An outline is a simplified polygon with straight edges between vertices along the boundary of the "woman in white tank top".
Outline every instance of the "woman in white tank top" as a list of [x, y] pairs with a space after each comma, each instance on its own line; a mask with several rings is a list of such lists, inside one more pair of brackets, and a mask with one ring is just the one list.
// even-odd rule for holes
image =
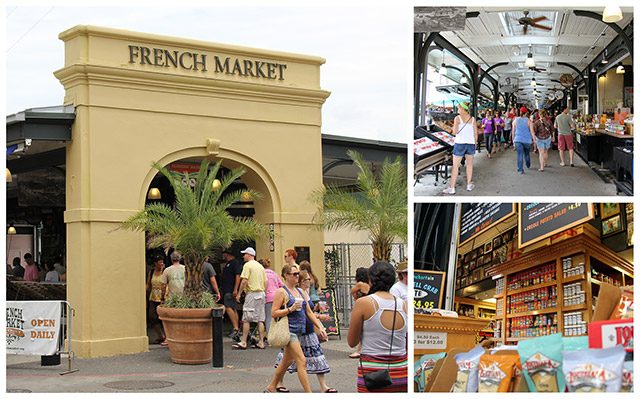
[[474, 186], [472, 181], [473, 169], [473, 158], [476, 151], [478, 132], [477, 126], [474, 118], [469, 113], [469, 102], [463, 102], [457, 105], [459, 114], [454, 120], [453, 133], [455, 136], [453, 152], [453, 164], [449, 186], [442, 192], [446, 194], [455, 194], [455, 187], [459, 169], [463, 156], [465, 159], [467, 176], [467, 191], [473, 190]]
[[351, 315], [350, 325], [348, 333], [348, 344], [352, 347], [362, 344], [357, 380], [358, 392], [369, 392], [364, 383], [364, 375], [377, 370], [388, 370], [393, 384], [374, 392], [407, 392], [407, 303], [389, 293], [390, 289], [395, 282], [395, 271], [392, 265], [386, 262], [376, 262], [369, 269], [370, 288], [369, 295], [356, 300]]

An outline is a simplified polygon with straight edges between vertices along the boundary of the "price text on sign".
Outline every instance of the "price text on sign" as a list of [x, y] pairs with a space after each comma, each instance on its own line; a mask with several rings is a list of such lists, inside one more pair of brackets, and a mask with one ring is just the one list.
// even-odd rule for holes
[[414, 273], [414, 307], [417, 309], [423, 309], [442, 308], [442, 297], [445, 279], [445, 273], [437, 271], [416, 270]]
[[414, 335], [414, 349], [446, 349], [447, 345], [447, 333], [443, 332], [426, 332], [416, 331]]

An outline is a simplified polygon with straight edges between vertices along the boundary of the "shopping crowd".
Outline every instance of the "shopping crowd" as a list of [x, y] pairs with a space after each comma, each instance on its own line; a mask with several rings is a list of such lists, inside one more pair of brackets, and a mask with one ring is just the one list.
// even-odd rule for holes
[[560, 166], [574, 166], [574, 147], [572, 131], [576, 126], [566, 106], [560, 114], [556, 112], [552, 115], [545, 109], [531, 111], [524, 106], [519, 109], [512, 108], [505, 112], [488, 110], [480, 122], [469, 113], [469, 102], [463, 102], [458, 105], [458, 116], [455, 117], [452, 132], [455, 136], [453, 152], [453, 164], [449, 186], [443, 190], [444, 194], [455, 195], [456, 183], [463, 157], [466, 169], [466, 190], [471, 191], [476, 187], [473, 178], [473, 161], [475, 153], [480, 151], [480, 139], [483, 138], [486, 155], [490, 159], [499, 153], [506, 152], [511, 148], [516, 151], [516, 171], [521, 174], [525, 174], [525, 169], [531, 168], [531, 152], [537, 153], [539, 158], [539, 172], [544, 172], [545, 168], [549, 167], [548, 156], [553, 144], [557, 143], [560, 159]]
[[[233, 350], [266, 349], [271, 338], [284, 343], [274, 361], [275, 372], [264, 392], [289, 392], [284, 380], [287, 373], [296, 373], [303, 392], [312, 392], [309, 374], [316, 375], [321, 393], [334, 393], [338, 392], [328, 384], [326, 375], [332, 370], [320, 344], [329, 338], [322, 322], [328, 320], [330, 316], [322, 311], [320, 282], [306, 260], [296, 264], [297, 252], [292, 249], [286, 250], [280, 276], [272, 270], [270, 259], [256, 260], [256, 251], [250, 246], [241, 252], [243, 263], [229, 250], [224, 251], [221, 278], [218, 287], [215, 270], [207, 258], [203, 265], [203, 287], [223, 304], [232, 327], [230, 334]], [[347, 340], [349, 345], [357, 350], [350, 357], [358, 360], [356, 381], [358, 392], [407, 392], [407, 275], [406, 262], [401, 263], [397, 269], [387, 262], [377, 262], [368, 268], [359, 268], [357, 274], [358, 282], [352, 291], [354, 300]], [[153, 268], [146, 279], [149, 302], [149, 322], [159, 338], [154, 342], [166, 346], [167, 342], [157, 312], [157, 307], [172, 294], [182, 292], [185, 281], [185, 269], [179, 253], [174, 251], [170, 256], [172, 265], [164, 269], [164, 256], [153, 257]]]

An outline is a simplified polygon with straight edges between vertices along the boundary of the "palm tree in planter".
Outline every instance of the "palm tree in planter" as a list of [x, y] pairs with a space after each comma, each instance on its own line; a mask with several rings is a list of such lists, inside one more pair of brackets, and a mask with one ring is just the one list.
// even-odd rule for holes
[[357, 184], [354, 190], [331, 186], [321, 188], [313, 193], [312, 198], [319, 207], [314, 219], [319, 226], [333, 230], [344, 227], [360, 230], [368, 231], [373, 253], [374, 261], [390, 261], [391, 253], [391, 245], [396, 237], [406, 241], [407, 237], [407, 190], [406, 167], [399, 158], [392, 162], [386, 159], [382, 165], [379, 175], [375, 175], [359, 153], [349, 150], [347, 154], [358, 169]]
[[227, 188], [245, 172], [242, 168], [233, 169], [218, 181], [217, 177], [221, 164], [220, 160], [210, 168], [209, 160], [204, 159], [195, 178], [195, 187], [183, 183], [183, 176], [189, 181], [191, 176], [169, 170], [156, 163], [152, 166], [166, 177], [175, 193], [175, 204], [173, 208], [163, 203], [150, 203], [142, 210], [123, 222], [123, 227], [130, 230], [147, 232], [147, 244], [149, 248], [163, 247], [167, 252], [171, 247], [183, 254], [185, 267], [185, 284], [183, 293], [171, 295], [162, 306], [158, 306], [158, 313], [164, 324], [172, 359], [175, 363], [196, 364], [208, 363], [212, 357], [211, 337], [211, 309], [217, 305], [212, 295], [203, 289], [203, 263], [206, 255], [216, 248], [227, 248], [235, 240], [247, 241], [266, 234], [266, 227], [249, 218], [234, 218], [227, 210], [233, 203], [243, 200], [260, 198], [260, 194], [252, 190], [238, 190], [226, 193]]

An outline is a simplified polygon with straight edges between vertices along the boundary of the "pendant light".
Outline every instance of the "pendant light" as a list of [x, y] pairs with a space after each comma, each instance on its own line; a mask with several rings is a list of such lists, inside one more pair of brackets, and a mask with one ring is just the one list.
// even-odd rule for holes
[[7, 183], [11, 183], [12, 181], [12, 176], [11, 172], [7, 167], [6, 169], [6, 181]]
[[447, 70], [446, 65], [444, 61], [445, 61], [445, 53], [443, 49], [442, 53], [443, 57], [442, 58], [442, 62], [441, 67], [439, 72], [441, 76], [446, 76], [447, 72]]
[[221, 188], [221, 183], [219, 179], [214, 179], [214, 181], [212, 183], [212, 191], [216, 191]]
[[159, 189], [155, 187], [153, 187], [149, 190], [147, 198], [150, 200], [157, 200], [161, 199], [161, 194]]
[[463, 74], [460, 80], [460, 84], [467, 84], [468, 82], [468, 80], [466, 76], [464, 75]]
[[527, 55], [527, 57], [525, 61], [525, 66], [531, 68], [535, 67], [535, 60], [534, 60], [531, 48], [531, 45], [529, 45], [529, 51]]
[[625, 70], [623, 65], [619, 65], [616, 69], [616, 74], [624, 74], [625, 72]]
[[595, 67], [595, 66], [591, 68], [590, 72], [592, 73], [596, 73], [597, 71]]
[[16, 235], [17, 233], [17, 232], [13, 224], [14, 223], [11, 223], [8, 228], [7, 233], [7, 235]]
[[537, 84], [536, 81], [535, 77], [533, 77], [530, 83], [530, 87], [531, 86], [535, 88]]
[[607, 49], [605, 49], [602, 61], [601, 62], [602, 64], [606, 64], [608, 63], [607, 56]]
[[603, 13], [602, 17], [602, 21], [606, 23], [615, 23], [619, 21], [623, 18], [621, 10], [619, 6], [606, 6]]

